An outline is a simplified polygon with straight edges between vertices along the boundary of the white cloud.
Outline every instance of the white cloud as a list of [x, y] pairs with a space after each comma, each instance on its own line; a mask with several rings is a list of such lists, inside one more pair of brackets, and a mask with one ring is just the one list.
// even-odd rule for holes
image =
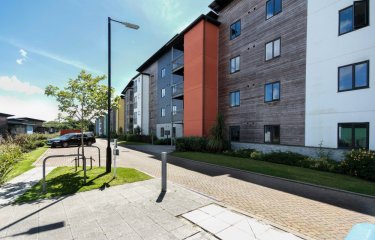
[[20, 49], [19, 52], [21, 56], [22, 57], [16, 60], [17, 64], [21, 65], [26, 61], [27, 55], [28, 54], [24, 49]]
[[[102, 71], [92, 68], [78, 61], [72, 60], [58, 55], [53, 53], [31, 47], [27, 47], [28, 51], [30, 52], [41, 56], [64, 64], [69, 65], [78, 69], [81, 70], [83, 69], [93, 73], [100, 74], [104, 74]], [[22, 58], [16, 60], [16, 61], [19, 65], [23, 64], [27, 57], [28, 53], [24, 49], [20, 49], [20, 53], [22, 57]], [[0, 41], [5, 42], [11, 45], [16, 47], [20, 47], [22, 45], [17, 42], [9, 39], [4, 38], [0, 36]], [[25, 56], [22, 55], [24, 54]]]
[[48, 121], [53, 120], [57, 117], [58, 112], [58, 108], [56, 103], [50, 99], [42, 100], [35, 99], [29, 98], [24, 100], [13, 96], [0, 96], [0, 102], [2, 103], [6, 102], [8, 104], [0, 104], [0, 112], [14, 115], [18, 117], [27, 117], [39, 119]]
[[17, 92], [29, 95], [43, 93], [43, 89], [40, 88], [36, 86], [31, 85], [29, 82], [23, 82], [19, 80], [16, 76], [8, 77], [10, 76], [0, 76], [0, 89], [7, 91]]
[[26, 58], [27, 57], [27, 53], [24, 49], [20, 49], [20, 51], [19, 51], [22, 57]]

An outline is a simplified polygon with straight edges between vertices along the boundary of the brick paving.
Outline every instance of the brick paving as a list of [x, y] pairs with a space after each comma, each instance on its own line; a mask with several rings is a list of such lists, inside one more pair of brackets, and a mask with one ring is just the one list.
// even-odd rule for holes
[[[204, 169], [200, 172], [190, 170], [170, 164], [168, 166], [168, 180], [193, 190], [212, 197], [224, 205], [233, 207], [253, 217], [270, 223], [275, 226], [307, 239], [344, 239], [351, 228], [354, 224], [365, 222], [375, 223], [375, 217], [359, 213], [301, 197], [254, 184], [231, 177], [230, 174], [226, 175], [212, 176], [205, 173]], [[160, 161], [156, 161], [152, 155], [136, 151], [126, 148], [120, 147], [120, 157], [119, 166], [135, 168], [156, 177], [160, 177]], [[53, 149], [49, 150], [48, 154], [56, 153], [59, 154], [63, 153], [69, 154], [77, 150], [75, 148], [67, 149]], [[101, 146], [104, 155], [105, 146], [103, 140], [98, 140], [97, 146]], [[62, 164], [58, 160], [51, 162], [54, 166]], [[102, 156], [103, 164], [105, 156]]]

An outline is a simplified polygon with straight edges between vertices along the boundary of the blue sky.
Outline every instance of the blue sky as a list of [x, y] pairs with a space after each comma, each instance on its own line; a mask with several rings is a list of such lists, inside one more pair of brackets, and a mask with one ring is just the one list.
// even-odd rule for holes
[[94, 74], [107, 74], [107, 17], [138, 24], [142, 27], [136, 31], [112, 22], [112, 77], [113, 85], [119, 93], [136, 72], [136, 68], [141, 64], [172, 37], [200, 15], [209, 11], [208, 5], [213, 0], [78, 0], [0, 0], [0, 112], [49, 120], [54, 119], [57, 115], [57, 104], [52, 98], [48, 98], [43, 94], [45, 86], [51, 84], [63, 87], [70, 78], [75, 78], [82, 68]]

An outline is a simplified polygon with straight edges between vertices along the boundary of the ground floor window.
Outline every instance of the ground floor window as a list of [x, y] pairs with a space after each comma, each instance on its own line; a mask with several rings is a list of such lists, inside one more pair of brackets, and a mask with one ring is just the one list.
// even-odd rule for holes
[[240, 126], [231, 126], [230, 129], [230, 140], [234, 142], [239, 142], [240, 140]]
[[339, 123], [338, 126], [338, 147], [341, 148], [363, 148], [368, 149], [369, 147], [369, 123]]
[[163, 126], [160, 130], [160, 137], [164, 137], [165, 132]]
[[176, 127], [173, 127], [172, 133], [172, 137], [175, 138], [176, 136]]
[[266, 143], [279, 144], [280, 142], [280, 126], [278, 125], [265, 125], [264, 128], [264, 142]]

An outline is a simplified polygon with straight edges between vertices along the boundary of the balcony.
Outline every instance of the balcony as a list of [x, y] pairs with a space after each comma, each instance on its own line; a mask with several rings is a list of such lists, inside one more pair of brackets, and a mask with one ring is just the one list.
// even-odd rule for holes
[[181, 54], [181, 55], [172, 61], [172, 72], [173, 74], [183, 76], [184, 74], [184, 54]]
[[172, 85], [172, 98], [175, 99], [183, 100], [184, 98], [184, 82], [180, 82], [182, 83], [179, 83]]

